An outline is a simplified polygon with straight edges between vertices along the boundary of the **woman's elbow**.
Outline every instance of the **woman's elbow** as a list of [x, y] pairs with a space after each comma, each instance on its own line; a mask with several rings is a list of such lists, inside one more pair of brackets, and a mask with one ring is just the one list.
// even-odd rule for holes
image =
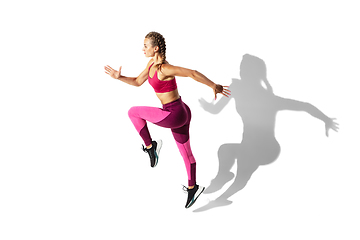
[[193, 78], [194, 80], [199, 74], [200, 73], [196, 70], [191, 70], [188, 76], [189, 77]]
[[138, 87], [140, 87], [144, 82], [145, 81], [140, 81], [137, 79], [133, 82], [133, 86]]

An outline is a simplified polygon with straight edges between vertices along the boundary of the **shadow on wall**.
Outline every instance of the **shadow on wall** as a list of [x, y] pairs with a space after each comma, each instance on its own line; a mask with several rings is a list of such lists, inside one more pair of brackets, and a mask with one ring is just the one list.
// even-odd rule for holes
[[281, 148], [275, 137], [275, 131], [276, 115], [278, 111], [285, 110], [304, 111], [325, 123], [325, 132], [328, 137], [329, 128], [337, 131], [337, 123], [332, 119], [328, 117], [312, 104], [284, 98], [274, 95], [272, 88], [266, 77], [266, 66], [264, 61], [257, 57], [245, 53], [240, 65], [240, 75], [241, 79], [234, 79], [230, 85], [231, 95], [229, 98], [223, 97], [215, 104], [209, 103], [202, 99], [199, 100], [203, 109], [213, 114], [218, 114], [229, 102], [233, 98], [236, 103], [236, 110], [241, 117], [243, 124], [243, 137], [241, 143], [226, 143], [221, 146], [218, 151], [219, 169], [217, 175], [206, 189], [204, 193], [212, 193], [221, 189], [225, 184], [233, 179], [235, 175], [230, 170], [237, 160], [237, 171], [235, 179], [232, 185], [220, 196], [206, 205], [193, 211], [199, 212], [208, 210], [217, 207], [229, 205], [233, 203], [227, 199], [244, 188], [254, 172], [262, 165], [266, 165], [272, 163], [278, 158]]

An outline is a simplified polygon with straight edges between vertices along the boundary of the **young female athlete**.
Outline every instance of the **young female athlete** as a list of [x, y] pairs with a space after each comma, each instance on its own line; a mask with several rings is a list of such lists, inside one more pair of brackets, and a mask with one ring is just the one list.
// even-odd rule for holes
[[178, 91], [175, 76], [185, 77], [189, 77], [212, 88], [216, 98], [216, 94], [220, 93], [228, 97], [230, 93], [226, 86], [224, 87], [213, 82], [197, 71], [170, 65], [166, 60], [166, 46], [164, 37], [160, 34], [156, 32], [150, 32], [145, 37], [143, 50], [146, 57], [152, 57], [143, 72], [137, 77], [126, 77], [121, 75], [121, 67], [118, 72], [109, 66], [105, 66], [105, 73], [110, 75], [112, 78], [120, 80], [128, 84], [139, 87], [147, 80], [154, 89], [157, 96], [163, 105], [163, 109], [152, 107], [132, 107], [128, 113], [131, 120], [144, 142], [146, 147], [142, 149], [149, 154], [151, 167], [155, 167], [158, 162], [162, 141], [153, 141], [148, 130], [146, 121], [150, 122], [162, 127], [170, 128], [180, 152], [184, 160], [187, 171], [188, 179], [188, 188], [186, 188], [188, 196], [185, 208], [191, 207], [205, 188], [196, 184], [196, 162], [191, 150], [189, 136], [189, 129], [191, 117], [191, 112], [188, 106], [182, 100]]

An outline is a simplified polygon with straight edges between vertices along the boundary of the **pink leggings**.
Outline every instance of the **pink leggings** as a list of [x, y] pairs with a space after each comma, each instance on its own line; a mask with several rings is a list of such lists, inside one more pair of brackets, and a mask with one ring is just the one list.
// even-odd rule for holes
[[191, 150], [189, 135], [189, 129], [191, 117], [191, 112], [188, 106], [179, 97], [179, 99], [167, 104], [163, 105], [163, 109], [160, 108], [140, 106], [131, 108], [128, 113], [130, 118], [136, 129], [142, 138], [146, 146], [150, 145], [152, 141], [147, 125], [147, 121], [162, 127], [170, 128], [180, 152], [184, 160], [188, 176], [188, 183], [190, 187], [196, 184], [196, 162]]

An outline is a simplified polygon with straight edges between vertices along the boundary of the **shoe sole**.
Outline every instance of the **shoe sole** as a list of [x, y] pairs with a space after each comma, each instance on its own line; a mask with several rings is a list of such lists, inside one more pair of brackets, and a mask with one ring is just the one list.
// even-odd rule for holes
[[160, 152], [162, 145], [162, 140], [157, 140], [159, 141], [155, 141], [157, 142], [157, 147], [155, 152], [156, 154], [155, 158], [156, 156], [156, 161], [153, 167], [153, 168], [157, 166]]
[[190, 208], [196, 201], [197, 199], [205, 189], [205, 187], [203, 187], [199, 186], [199, 188], [195, 194], [194, 197], [190, 203], [186, 208]]

